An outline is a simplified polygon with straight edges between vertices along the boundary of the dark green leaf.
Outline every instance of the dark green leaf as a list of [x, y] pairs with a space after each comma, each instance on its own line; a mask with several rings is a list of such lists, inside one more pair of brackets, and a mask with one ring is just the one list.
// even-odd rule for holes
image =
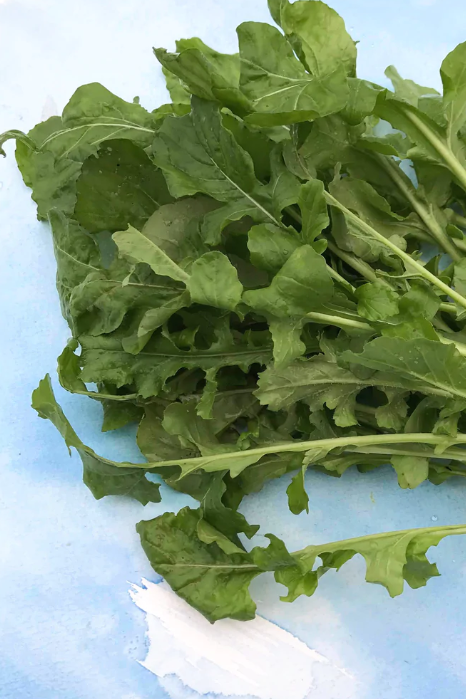
[[55, 426], [63, 437], [69, 449], [73, 447], [79, 452], [83, 465], [83, 480], [93, 494], [95, 498], [99, 499], [107, 495], [123, 495], [135, 498], [144, 505], [150, 502], [160, 502], [159, 485], [151, 482], [146, 477], [146, 472], [143, 465], [138, 468], [131, 468], [131, 465], [119, 464], [103, 458], [99, 456], [82, 442], [76, 434], [56, 401], [51, 385], [50, 377], [46, 375], [32, 395], [32, 406], [42, 418], [50, 420]]
[[81, 336], [80, 341], [83, 348], [82, 357], [83, 366], [82, 379], [87, 382], [109, 382], [118, 387], [134, 385], [138, 394], [144, 397], [156, 396], [164, 388], [166, 381], [181, 369], [201, 369], [205, 371], [212, 368], [239, 366], [245, 371], [254, 363], [264, 364], [268, 362], [272, 354], [271, 347], [251, 347], [244, 343], [237, 343], [231, 340], [221, 340], [207, 349], [180, 350], [168, 337], [161, 335], [152, 338], [141, 352], [135, 356], [124, 351], [121, 339], [114, 336], [103, 336], [99, 337]]
[[91, 155], [84, 163], [77, 184], [77, 199], [74, 214], [75, 219], [90, 232], [95, 233], [104, 230], [114, 231], [124, 229], [129, 223], [137, 228], [141, 227], [156, 209], [171, 201], [163, 175], [152, 163], [142, 148], [127, 140], [108, 140], [95, 155]]
[[288, 501], [288, 505], [290, 510], [293, 514], [297, 515], [305, 511], [309, 514], [309, 499], [305, 487], [305, 476], [306, 468], [304, 465], [293, 478], [287, 489]]
[[228, 223], [249, 216], [258, 222], [267, 221], [280, 225], [272, 212], [272, 200], [267, 188], [256, 179], [250, 155], [239, 146], [231, 132], [224, 128], [217, 107], [212, 103], [193, 97], [192, 114], [181, 118], [169, 117], [165, 120], [153, 144], [154, 160], [164, 172], [172, 195], [178, 197], [202, 192], [227, 205], [205, 216], [203, 230], [207, 244], [218, 244], [222, 230]]
[[226, 554], [214, 543], [209, 545], [199, 540], [197, 536], [197, 528], [201, 517], [200, 512], [185, 508], [176, 515], [168, 513], [149, 521], [142, 521], [137, 526], [143, 548], [153, 568], [164, 577], [175, 592], [201, 612], [212, 622], [225, 617], [243, 620], [254, 618], [256, 606], [249, 594], [248, 589], [250, 582], [261, 572], [256, 565], [251, 563], [246, 553]]
[[140, 105], [122, 100], [97, 82], [79, 87], [63, 110], [62, 118], [54, 117], [37, 126], [27, 135], [35, 145], [34, 149], [22, 142], [17, 157], [26, 184], [33, 189], [32, 196], [38, 207], [38, 218], [45, 218], [52, 208], [57, 208], [67, 214], [72, 214], [76, 203], [76, 183], [81, 171], [82, 164], [90, 155], [96, 154], [103, 141], [117, 139], [127, 139], [142, 147], [150, 146], [157, 128], [157, 115], [151, 115]]

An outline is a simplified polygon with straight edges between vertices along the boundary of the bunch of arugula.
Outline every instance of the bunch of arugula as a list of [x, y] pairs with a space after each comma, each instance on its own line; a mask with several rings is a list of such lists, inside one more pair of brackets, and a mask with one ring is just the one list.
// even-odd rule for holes
[[383, 584], [392, 596], [402, 593], [404, 581], [416, 589], [439, 571], [426, 558], [427, 549], [448, 535], [466, 533], [466, 525], [384, 533], [288, 552], [284, 543], [271, 534], [269, 547], [247, 550], [240, 535], [251, 538], [258, 530], [237, 510], [243, 498], [260, 490], [268, 480], [295, 472], [287, 491], [291, 512], [309, 510], [304, 475], [309, 468], [340, 477], [352, 465], [364, 472], [390, 461], [402, 488], [414, 488], [427, 479], [436, 484], [466, 473], [466, 239], [460, 227], [466, 222], [466, 44], [459, 45], [442, 63], [443, 94], [401, 78], [393, 66], [387, 70], [394, 92], [356, 77], [356, 47], [338, 14], [318, 0], [268, 0], [271, 13], [279, 28], [251, 21], [238, 27], [239, 55], [220, 54], [196, 38], [177, 42], [177, 53], [156, 49], [173, 102], [148, 113], [137, 101], [127, 103], [96, 83], [79, 87], [60, 116], [36, 125], [28, 134], [8, 131], [0, 140], [16, 139], [16, 159], [42, 219], [50, 220], [58, 269], [57, 283], [62, 309], [73, 336], [57, 362], [62, 387], [102, 402], [105, 432], [139, 421], [137, 442], [148, 463], [115, 463], [97, 455], [79, 439], [56, 402], [48, 375], [33, 394], [33, 407], [52, 422], [82, 458], [85, 482], [96, 498], [120, 493], [145, 503], [160, 501], [159, 488], [146, 474], [158, 474], [170, 487], [192, 496], [200, 505], [138, 524], [142, 545], [154, 567], [182, 597], [213, 621], [223, 617], [252, 619], [256, 609], [247, 589], [252, 578], [273, 570], [277, 581], [288, 587], [287, 601], [314, 593], [321, 575], [361, 553], [367, 564], [367, 581]]

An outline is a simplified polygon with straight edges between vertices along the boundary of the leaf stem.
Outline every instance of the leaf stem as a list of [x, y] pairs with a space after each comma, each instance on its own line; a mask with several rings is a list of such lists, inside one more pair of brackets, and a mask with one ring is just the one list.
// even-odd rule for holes
[[385, 280], [381, 280], [370, 266], [369, 264], [358, 258], [350, 253], [343, 251], [335, 245], [332, 241], [328, 240], [328, 249], [344, 262], [351, 267], [367, 280], [371, 282], [382, 281], [382, 283], [389, 285]]
[[305, 317], [312, 321], [324, 324], [330, 324], [342, 328], [349, 327], [367, 331], [375, 332], [375, 330], [367, 323], [346, 318], [340, 316], [327, 314], [316, 312], [309, 312]]
[[[452, 219], [455, 224], [462, 228], [466, 228], [466, 217], [463, 216], [454, 212], [453, 213]], [[456, 241], [459, 242], [463, 242], [461, 241]]]
[[445, 294], [452, 298], [461, 306], [466, 309], [466, 298], [450, 287], [429, 271], [422, 265], [392, 242], [390, 239], [386, 238], [342, 204], [334, 197], [329, 193], [325, 191], [325, 196], [329, 204], [337, 208], [361, 230], [377, 240], [391, 250], [397, 255], [409, 266], [415, 269], [418, 274], [428, 280]]
[[292, 207], [294, 206], [289, 206], [284, 209], [287, 214], [296, 222], [300, 225], [302, 225], [302, 218], [300, 214]]
[[[371, 331], [376, 332], [375, 328], [364, 322], [342, 317], [342, 316], [326, 314], [317, 312], [311, 312], [304, 316], [313, 322], [331, 325], [343, 328], [349, 327], [365, 331]], [[439, 341], [443, 344], [453, 344], [460, 354], [466, 357], [466, 344], [456, 341], [447, 336], [439, 334]]]
[[462, 261], [463, 256], [442, 228], [442, 227], [425, 205], [421, 201], [417, 195], [415, 186], [404, 181], [395, 162], [391, 157], [387, 157], [377, 154], [380, 162], [400, 191], [415, 211], [439, 246], [456, 262]]
[[[352, 436], [297, 442], [288, 442], [281, 444], [268, 444], [267, 446], [250, 449], [243, 452], [229, 452], [184, 459], [176, 459], [132, 465], [132, 467], [138, 467], [146, 469], [155, 469], [167, 466], [189, 467], [189, 472], [196, 470], [196, 466], [209, 472], [227, 468], [226, 463], [223, 467], [221, 463], [236, 459], [241, 455], [256, 456], [258, 461], [264, 455], [287, 452], [298, 453], [317, 450], [325, 452], [329, 452], [335, 449], [345, 449], [349, 447], [358, 447], [383, 445], [416, 444], [424, 444], [441, 445], [445, 443], [445, 436], [428, 433], [403, 433], [401, 434], [391, 434]], [[447, 438], [449, 445], [457, 445], [466, 444], [466, 434], [458, 434], [455, 438], [451, 437]], [[212, 463], [215, 468], [209, 468]]]
[[435, 533], [446, 531], [445, 536], [466, 534], [466, 525], [446, 525], [448, 526], [419, 528], [415, 530], [409, 529], [378, 533], [361, 537], [356, 537], [326, 544], [312, 545], [298, 551], [292, 552], [292, 556], [301, 558], [309, 556], [314, 560], [319, 551], [325, 553], [335, 551], [342, 549], [351, 549], [351, 543], [363, 540], [365, 541], [378, 540], [395, 536], [402, 536], [405, 534], [409, 536], [413, 535], [414, 530], [417, 536], [424, 534]]
[[410, 120], [439, 154], [449, 169], [455, 176], [462, 187], [466, 190], [466, 171], [454, 154], [430, 128], [414, 113], [413, 114], [408, 108], [405, 112], [406, 117]]
[[327, 269], [331, 277], [338, 282], [348, 290], [352, 295], [356, 292], [356, 288], [329, 265], [327, 263]]

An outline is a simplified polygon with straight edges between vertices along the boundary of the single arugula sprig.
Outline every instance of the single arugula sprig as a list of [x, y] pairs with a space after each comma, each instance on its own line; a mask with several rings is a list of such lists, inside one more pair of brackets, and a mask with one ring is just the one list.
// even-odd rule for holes
[[[466, 534], [466, 526], [462, 525], [405, 530], [372, 535], [319, 545], [312, 545], [290, 554], [281, 540], [271, 534], [266, 535], [270, 542], [267, 548], [254, 547], [249, 553], [238, 547], [234, 550], [229, 540], [217, 534], [216, 539], [199, 533], [200, 511], [184, 508], [176, 515], [168, 513], [149, 521], [141, 521], [137, 526], [142, 545], [154, 569], [161, 574], [178, 594], [213, 622], [224, 617], [245, 620], [254, 618], [256, 606], [249, 593], [249, 584], [256, 577], [266, 571], [273, 571], [277, 582], [288, 588], [288, 594], [281, 600], [291, 602], [301, 595], [313, 596], [321, 577], [331, 569], [338, 570], [357, 554], [363, 555], [366, 565], [366, 582], [382, 584], [393, 598], [402, 593], [405, 581], [414, 589], [424, 586], [430, 578], [440, 575], [436, 565], [430, 563], [425, 554], [430, 547], [437, 545], [445, 536]], [[316, 566], [318, 557], [322, 562]]]

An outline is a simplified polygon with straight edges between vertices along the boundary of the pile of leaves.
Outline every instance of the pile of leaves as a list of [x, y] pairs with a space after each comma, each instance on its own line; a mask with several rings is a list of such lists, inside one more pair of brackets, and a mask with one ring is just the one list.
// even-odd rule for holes
[[198, 506], [139, 523], [138, 532], [151, 563], [175, 591], [212, 621], [225, 617], [250, 620], [256, 611], [247, 586], [262, 571], [274, 571], [276, 580], [288, 588], [287, 601], [315, 592], [320, 577], [360, 553], [367, 561], [367, 581], [384, 585], [392, 596], [402, 593], [404, 581], [416, 589], [439, 571], [426, 557], [427, 549], [448, 535], [466, 533], [466, 525], [386, 533], [310, 547], [292, 554], [272, 533], [266, 548], [244, 546], [257, 531], [238, 510], [243, 499], [261, 490], [267, 482], [293, 472], [287, 491], [290, 510], [297, 515], [310, 507], [304, 481], [307, 469], [339, 477], [354, 466], [362, 473], [391, 462], [402, 489], [466, 476], [466, 239], [460, 227], [466, 222], [466, 43], [458, 46], [441, 64], [443, 95], [402, 78], [392, 66], [387, 71], [393, 91], [356, 77], [356, 47], [338, 14], [319, 0], [268, 0], [277, 27], [248, 21], [238, 28], [239, 54], [220, 54], [196, 38], [178, 41], [175, 54], [157, 48], [172, 101], [149, 113], [136, 100], [129, 104], [96, 83], [79, 87], [63, 111], [25, 133], [10, 130], [0, 140], [15, 139], [17, 164], [37, 206], [38, 218], [50, 220], [58, 269], [57, 286], [72, 338], [57, 361], [61, 386], [102, 403], [104, 432], [139, 422], [137, 441], [146, 463], [117, 463], [101, 457], [79, 439], [56, 402], [48, 375], [33, 394], [33, 407], [59, 429], [69, 447], [77, 448], [84, 466], [84, 481], [96, 498], [121, 494], [146, 503], [160, 501], [158, 480], [198, 500]]

